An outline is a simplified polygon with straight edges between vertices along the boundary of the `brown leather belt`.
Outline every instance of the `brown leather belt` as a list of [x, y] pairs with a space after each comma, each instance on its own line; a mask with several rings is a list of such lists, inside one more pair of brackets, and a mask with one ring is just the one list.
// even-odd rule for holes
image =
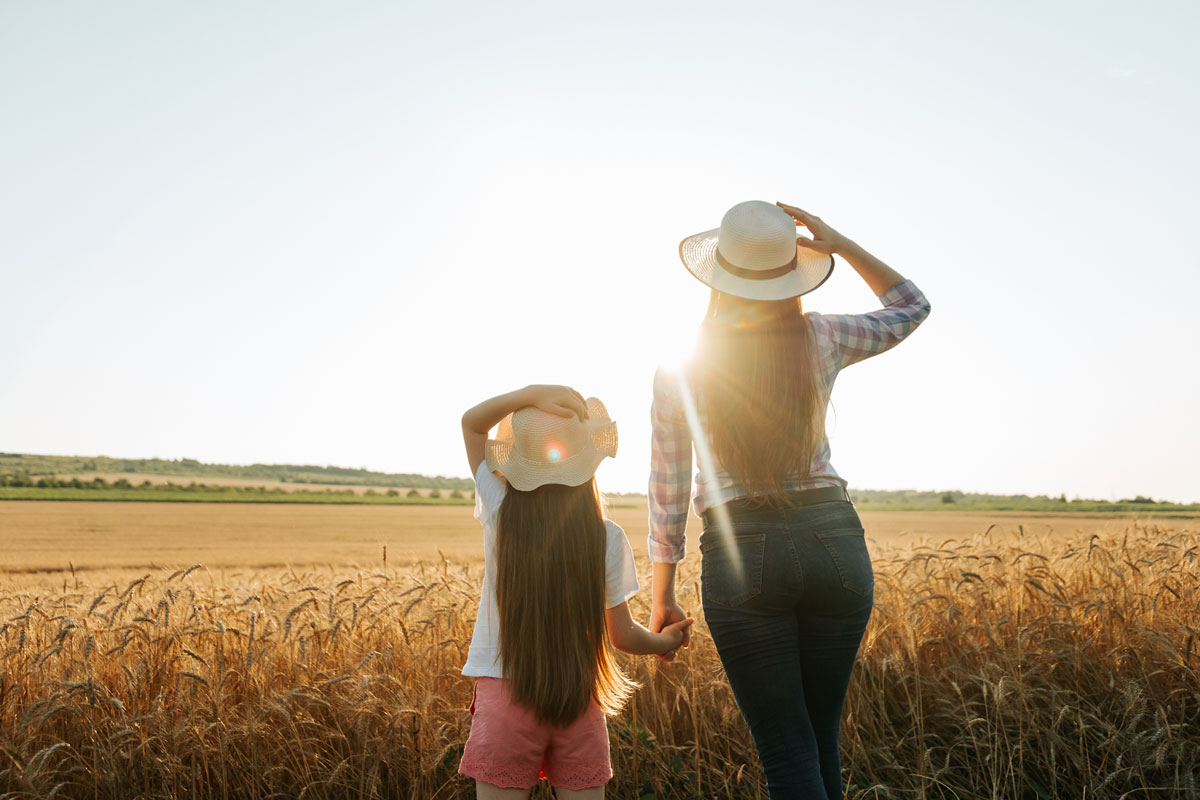
[[[788, 492], [787, 497], [795, 508], [834, 502], [851, 502], [848, 492], [844, 487], [820, 487], [807, 490]], [[737, 498], [718, 506], [707, 510], [701, 515], [705, 526], [713, 523], [713, 514], [717, 508], [722, 508], [731, 514], [754, 511], [771, 510], [785, 510], [790, 507], [782, 503], [768, 500], [765, 504], [762, 499], [750, 498]]]

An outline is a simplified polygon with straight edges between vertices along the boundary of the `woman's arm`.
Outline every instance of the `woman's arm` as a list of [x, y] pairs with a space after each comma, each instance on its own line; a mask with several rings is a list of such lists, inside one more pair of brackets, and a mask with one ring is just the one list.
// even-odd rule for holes
[[[652, 611], [649, 622], [649, 630], [653, 632], [661, 631], [672, 624], [688, 619], [687, 615], [677, 601], [675, 593], [675, 581], [677, 562], [653, 562], [652, 567]], [[673, 661], [676, 655], [675, 648], [668, 652], [659, 653], [658, 657], [664, 661]], [[684, 629], [680, 647], [690, 647], [690, 630]]]
[[815, 216], [795, 207], [779, 204], [798, 224], [808, 228], [813, 238], [797, 237], [798, 246], [824, 253], [837, 253], [845, 258], [879, 298], [885, 308], [863, 314], [837, 315], [809, 314], [815, 325], [833, 342], [840, 369], [886, 351], [910, 335], [930, 314], [930, 303], [920, 290], [896, 271]]
[[793, 217], [797, 225], [808, 229], [812, 237], [797, 236], [798, 245], [817, 252], [842, 256], [869, 286], [876, 296], [880, 296], [905, 280], [903, 276], [849, 238], [841, 234], [818, 217], [796, 207], [777, 202], [778, 206]]
[[671, 653], [680, 646], [694, 619], [686, 618], [668, 625], [660, 632], [652, 632], [632, 619], [627, 603], [623, 602], [606, 610], [606, 621], [610, 640], [616, 649], [629, 653], [638, 655]]
[[583, 396], [570, 387], [553, 385], [531, 385], [481, 402], [464, 413], [461, 420], [465, 449], [473, 476], [484, 459], [488, 432], [506, 416], [516, 410], [528, 406], [535, 406], [542, 410], [562, 417], [577, 416], [581, 421], [587, 418], [587, 406]]
[[[674, 583], [677, 563], [685, 555], [685, 533], [690, 503], [692, 438], [690, 430], [677, 400], [677, 393], [684, 390], [681, 376], [661, 368], [655, 373], [651, 411], [652, 438], [651, 451], [651, 472], [648, 489], [649, 515], [648, 547], [653, 567], [652, 612], [649, 621], [649, 631], [658, 633], [667, 625], [686, 619], [688, 614], [676, 603]], [[660, 660], [669, 661], [675, 658], [673, 651], [657, 655]], [[690, 642], [690, 632], [685, 630], [681, 645], [687, 647]]]

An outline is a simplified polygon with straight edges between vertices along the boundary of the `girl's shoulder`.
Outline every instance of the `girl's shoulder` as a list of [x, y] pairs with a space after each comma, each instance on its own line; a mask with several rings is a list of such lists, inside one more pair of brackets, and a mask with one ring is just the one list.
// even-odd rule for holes
[[605, 523], [608, 536], [606, 556], [605, 560], [606, 608], [611, 608], [624, 602], [637, 593], [639, 585], [632, 549], [624, 531], [618, 524], [606, 518]]
[[476, 502], [475, 517], [481, 521], [498, 511], [502, 503], [507, 490], [507, 483], [503, 479], [492, 473], [484, 460], [476, 471], [475, 479], [476, 487]]
[[605, 524], [607, 535], [607, 551], [609, 560], [619, 557], [623, 559], [626, 552], [631, 553], [631, 547], [627, 536], [623, 528], [610, 519], [605, 518]]

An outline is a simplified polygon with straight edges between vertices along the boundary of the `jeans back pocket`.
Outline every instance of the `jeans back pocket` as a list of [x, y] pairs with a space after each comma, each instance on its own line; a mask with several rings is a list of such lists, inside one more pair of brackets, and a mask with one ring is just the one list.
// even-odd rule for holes
[[865, 534], [863, 528], [843, 528], [814, 532], [816, 537], [822, 544], [828, 553], [836, 568], [844, 588], [864, 598], [873, 598], [874, 578], [870, 558], [865, 542]]
[[764, 552], [767, 537], [765, 533], [735, 533], [730, 541], [718, 535], [712, 539], [701, 544], [702, 561], [701, 574], [702, 601], [730, 607], [742, 605], [761, 593]]

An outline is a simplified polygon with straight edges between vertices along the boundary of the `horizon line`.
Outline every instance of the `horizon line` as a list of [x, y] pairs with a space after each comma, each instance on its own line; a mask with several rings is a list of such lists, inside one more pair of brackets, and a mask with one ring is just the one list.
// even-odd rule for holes
[[[30, 457], [76, 459], [104, 459], [112, 461], [153, 461], [183, 464], [187, 462], [201, 467], [266, 468], [311, 468], [325, 470], [346, 470], [382, 476], [401, 475], [433, 480], [473, 480], [473, 476], [443, 475], [433, 475], [422, 472], [392, 472], [360, 466], [352, 467], [329, 464], [324, 465], [280, 462], [275, 463], [259, 461], [246, 463], [232, 462], [209, 462], [187, 457], [172, 458], [154, 457], [121, 457], [117, 456], [43, 453], [24, 453], [0, 451], [0, 459]], [[946, 494], [977, 495], [997, 497], [1023, 497], [1031, 499], [1042, 497], [1053, 500], [1066, 497], [1068, 502], [1123, 502], [1145, 497], [1139, 494], [1132, 498], [1092, 498], [1076, 494], [1069, 498], [1065, 492], [1052, 493], [1002, 492], [958, 489], [880, 488], [852, 487], [847, 483], [847, 490], [853, 492], [907, 492], [927, 494]], [[622, 489], [601, 490], [605, 495], [646, 496], [646, 490], [631, 491]], [[1154, 502], [1181, 505], [1199, 505], [1200, 500], [1184, 501], [1159, 500], [1152, 498], [1145, 498]], [[127, 470], [108, 470], [114, 472], [139, 473]]]

